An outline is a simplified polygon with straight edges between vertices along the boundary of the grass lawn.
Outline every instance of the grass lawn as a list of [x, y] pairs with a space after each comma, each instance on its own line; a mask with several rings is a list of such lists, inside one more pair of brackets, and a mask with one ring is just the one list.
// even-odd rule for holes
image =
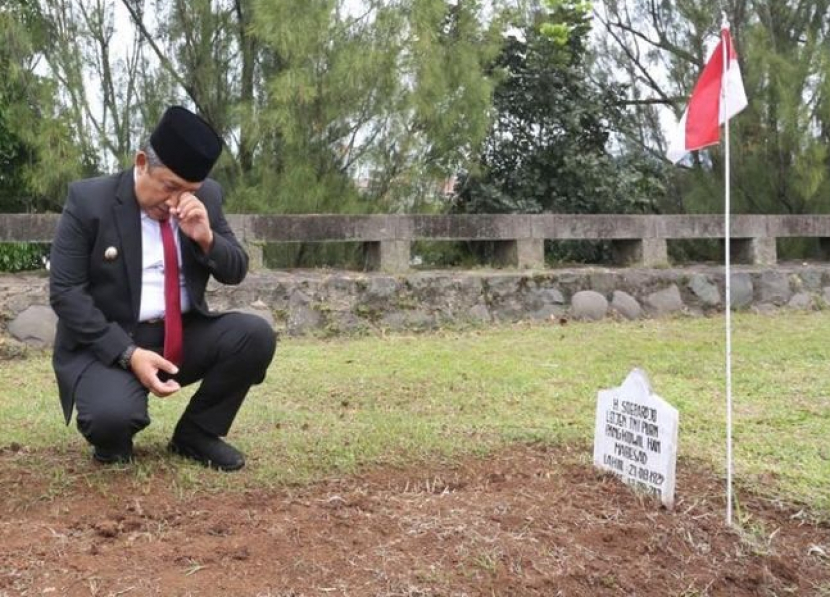
[[[248, 454], [249, 466], [239, 475], [218, 474], [164, 455], [164, 446], [191, 389], [168, 399], [151, 398], [152, 425], [137, 437], [140, 460], [133, 470], [137, 482], [164, 471], [184, 490], [209, 490], [301, 483], [370, 466], [424, 462], [494, 449], [507, 442], [539, 441], [555, 446], [577, 446], [590, 461], [596, 391], [619, 385], [634, 366], [646, 369], [655, 391], [680, 411], [679, 462], [700, 462], [717, 472], [725, 471], [725, 409], [724, 318], [669, 318], [651, 321], [520, 325], [426, 334], [327, 339], [283, 339], [266, 382], [252, 390], [229, 439]], [[737, 314], [733, 319], [734, 481], [771, 497], [803, 504], [826, 515], [830, 510], [830, 313], [783, 311], [774, 315]], [[0, 362], [0, 449], [14, 445], [26, 452], [26, 465], [48, 479], [53, 493], [79, 480], [96, 483], [106, 479], [106, 470], [63, 465], [89, 459], [89, 449], [73, 426], [64, 427], [48, 354], [36, 354], [25, 360]]]

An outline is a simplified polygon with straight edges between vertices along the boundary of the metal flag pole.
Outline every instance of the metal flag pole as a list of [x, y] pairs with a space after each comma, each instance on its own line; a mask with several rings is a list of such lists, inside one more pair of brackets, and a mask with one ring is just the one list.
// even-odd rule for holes
[[728, 23], [724, 13], [721, 31], [721, 38], [723, 50], [723, 69], [721, 85], [721, 109], [724, 115], [725, 141], [725, 207], [724, 211], [725, 225], [725, 295], [726, 315], [725, 319], [726, 335], [726, 412], [727, 444], [726, 448], [727, 472], [726, 522], [728, 526], [732, 526], [733, 487], [732, 422], [731, 320], [731, 229], [730, 214], [731, 210], [730, 183], [730, 148], [729, 115], [727, 105], [727, 83], [726, 79], [729, 67], [730, 49], [729, 38], [723, 33], [728, 30]]

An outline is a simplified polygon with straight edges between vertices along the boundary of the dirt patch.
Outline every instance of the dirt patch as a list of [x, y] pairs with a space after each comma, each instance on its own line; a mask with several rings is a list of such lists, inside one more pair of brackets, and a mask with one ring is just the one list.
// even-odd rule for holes
[[182, 496], [160, 474], [137, 489], [133, 473], [114, 474], [105, 485], [77, 483], [61, 491], [59, 499], [26, 502], [25, 495], [34, 493], [18, 460], [25, 455], [9, 450], [0, 454], [0, 495], [9, 506], [0, 513], [0, 595], [191, 595], [310, 596], [615, 595], [729, 595], [830, 595], [830, 524], [763, 498], [742, 496], [743, 532], [725, 528], [722, 483], [710, 474], [680, 466], [676, 509], [669, 512], [580, 461], [568, 449], [520, 446], [480, 459], [408, 470], [384, 469], [304, 487]]

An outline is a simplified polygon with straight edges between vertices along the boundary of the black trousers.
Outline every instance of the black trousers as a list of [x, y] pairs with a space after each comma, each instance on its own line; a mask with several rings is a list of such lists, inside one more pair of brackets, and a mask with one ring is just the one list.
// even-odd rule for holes
[[[182, 414], [179, 424], [195, 425], [211, 435], [226, 436], [251, 386], [262, 382], [276, 348], [276, 335], [266, 320], [255, 315], [231, 312], [210, 318], [195, 314], [185, 315], [183, 331], [184, 352], [178, 375], [172, 376], [183, 387], [201, 380], [201, 384]], [[77, 428], [91, 444], [111, 451], [123, 451], [131, 448], [133, 436], [150, 424], [148, 409], [148, 391], [131, 372], [121, 369], [117, 364], [109, 366], [97, 361], [85, 371], [76, 386], [75, 399]], [[151, 325], [140, 324], [134, 333], [135, 344], [161, 353], [163, 344], [163, 324]], [[175, 394], [165, 399], [175, 400]]]

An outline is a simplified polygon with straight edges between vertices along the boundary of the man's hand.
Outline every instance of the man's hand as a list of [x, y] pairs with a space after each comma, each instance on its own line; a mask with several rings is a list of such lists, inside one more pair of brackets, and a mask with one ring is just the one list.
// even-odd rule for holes
[[146, 349], [137, 348], [130, 359], [130, 368], [144, 387], [158, 397], [166, 397], [178, 391], [181, 387], [178, 382], [170, 379], [162, 383], [158, 376], [159, 370], [173, 375], [178, 372], [178, 368], [172, 363], [157, 353]]
[[213, 234], [206, 208], [202, 202], [193, 194], [189, 192], [185, 192], [180, 195], [177, 206], [170, 209], [171, 216], [177, 217], [179, 228], [184, 234], [198, 243], [205, 254], [209, 253], [213, 240]]

